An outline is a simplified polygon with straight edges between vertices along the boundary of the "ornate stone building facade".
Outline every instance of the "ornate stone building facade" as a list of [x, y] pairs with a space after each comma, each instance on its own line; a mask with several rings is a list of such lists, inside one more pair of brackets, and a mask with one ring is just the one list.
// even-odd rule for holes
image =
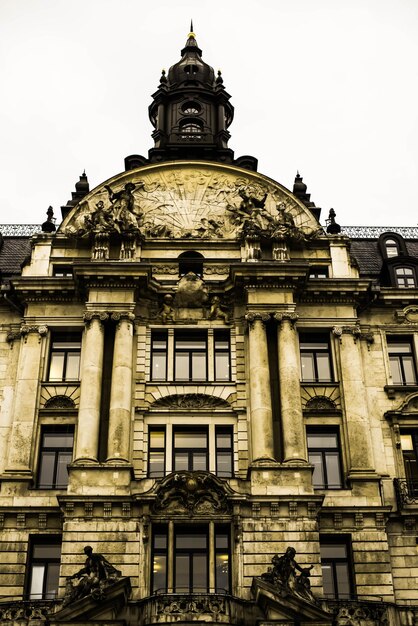
[[2, 284], [0, 344], [1, 397], [0, 508], [0, 619], [9, 624], [49, 622], [141, 625], [200, 621], [242, 625], [316, 623], [408, 626], [418, 623], [418, 392], [416, 359], [418, 352], [418, 229], [339, 228], [332, 209], [325, 228], [299, 174], [292, 191], [257, 172], [257, 159], [247, 156], [236, 159], [228, 143], [233, 110], [222, 81], [204, 61], [192, 32], [178, 62], [162, 78], [149, 110], [155, 144], [147, 158], [133, 154], [125, 160], [126, 170], [90, 191], [83, 173], [56, 229], [51, 210], [43, 226], [2, 227], [0, 257]]

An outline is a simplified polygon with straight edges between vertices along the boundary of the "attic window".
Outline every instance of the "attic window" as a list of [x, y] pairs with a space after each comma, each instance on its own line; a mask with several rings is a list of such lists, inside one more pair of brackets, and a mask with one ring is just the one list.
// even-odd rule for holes
[[184, 69], [185, 73], [189, 75], [190, 76], [197, 74], [198, 70], [198, 66], [193, 64], [187, 64]]
[[398, 244], [394, 239], [386, 239], [385, 244], [385, 246], [387, 258], [391, 258], [395, 257], [399, 255], [399, 251]]
[[395, 270], [396, 286], [399, 288], [416, 288], [416, 279], [414, 269], [410, 267], [396, 267]]

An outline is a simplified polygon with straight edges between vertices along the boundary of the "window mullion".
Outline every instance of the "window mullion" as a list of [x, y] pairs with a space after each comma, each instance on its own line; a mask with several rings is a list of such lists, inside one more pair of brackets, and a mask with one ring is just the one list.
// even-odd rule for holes
[[207, 362], [207, 381], [215, 381], [215, 376], [214, 357], [215, 359], [214, 350], [214, 334], [213, 329], [208, 329], [207, 344], [207, 352], [206, 356]]
[[167, 381], [174, 381], [174, 329], [168, 329], [167, 348]]
[[209, 577], [209, 593], [215, 593], [216, 582], [215, 579], [215, 567], [216, 563], [215, 554], [215, 525], [213, 521], [210, 521], [209, 524]]
[[168, 547], [167, 570], [167, 593], [173, 593], [174, 575], [174, 560], [175, 556], [174, 549], [174, 522], [170, 519], [168, 526]]

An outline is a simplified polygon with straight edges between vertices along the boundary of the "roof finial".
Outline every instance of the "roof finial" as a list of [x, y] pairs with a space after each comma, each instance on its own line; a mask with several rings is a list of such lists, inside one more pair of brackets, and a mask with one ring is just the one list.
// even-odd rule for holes
[[192, 38], [195, 39], [196, 37], [193, 28], [193, 20], [191, 20], [190, 27], [190, 31], [188, 35], [188, 39]]

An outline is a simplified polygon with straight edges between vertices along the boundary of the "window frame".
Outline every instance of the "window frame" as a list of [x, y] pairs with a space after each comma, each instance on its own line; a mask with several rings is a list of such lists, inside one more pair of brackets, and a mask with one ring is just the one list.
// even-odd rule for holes
[[[299, 333], [300, 368], [301, 374], [301, 382], [305, 384], [314, 384], [335, 383], [335, 378], [330, 337], [329, 332], [312, 332], [301, 329]], [[314, 375], [314, 379], [304, 378], [303, 365], [303, 355], [312, 355], [311, 360], [313, 367]], [[319, 378], [320, 370], [318, 366], [318, 355], [323, 355], [327, 355], [327, 360], [329, 372], [329, 378]], [[302, 345], [307, 344], [322, 343], [326, 345], [325, 349], [317, 348], [306, 348]]]
[[[47, 371], [46, 382], [51, 383], [73, 383], [80, 382], [81, 355], [82, 345], [82, 331], [67, 330], [52, 330], [50, 340]], [[78, 372], [76, 378], [67, 378], [69, 355], [78, 355]], [[51, 378], [51, 370], [53, 366], [54, 355], [60, 354], [61, 352], [63, 355], [63, 360], [61, 372], [61, 376]], [[71, 344], [79, 344], [75, 346], [61, 347], [54, 348], [54, 343]]]
[[[213, 335], [213, 355], [214, 377], [214, 382], [231, 382], [231, 339], [230, 332], [226, 330], [215, 329]], [[222, 355], [227, 353], [228, 361], [228, 375], [226, 378], [220, 377], [217, 372], [217, 355]], [[217, 342], [222, 342], [222, 341], [227, 343], [227, 348], [221, 348], [217, 347]]]
[[[400, 289], [417, 289], [417, 281], [415, 268], [409, 265], [398, 265], [393, 267], [394, 278], [396, 287]], [[405, 273], [402, 277], [397, 273], [401, 271], [410, 271], [409, 275]], [[410, 280], [414, 283], [409, 284]], [[405, 284], [401, 284], [402, 281]]]
[[[318, 280], [322, 279], [329, 278], [329, 270], [328, 266], [311, 266], [309, 270], [308, 279], [314, 279]], [[319, 275], [319, 274], [323, 274], [324, 275]]]
[[[25, 597], [29, 600], [52, 600], [57, 598], [59, 589], [59, 581], [62, 550], [62, 537], [59, 535], [34, 535], [29, 535], [28, 557], [27, 558], [25, 580]], [[37, 564], [45, 566], [42, 576], [42, 594], [37, 594], [32, 593], [32, 587], [34, 568]], [[59, 558], [55, 557], [34, 557], [35, 548], [42, 546], [54, 546], [59, 547]], [[49, 595], [47, 588], [48, 580], [48, 574], [51, 574], [49, 566], [58, 564], [58, 568], [55, 582], [53, 581], [56, 586], [53, 595]]]
[[[234, 431], [232, 425], [215, 425], [215, 475], [221, 478], [234, 478]], [[230, 460], [231, 470], [229, 474], [219, 471], [219, 456], [227, 452], [229, 456]], [[230, 436], [231, 446], [229, 447], [218, 447], [218, 436], [223, 434], [227, 434]]]
[[[167, 464], [166, 451], [167, 439], [166, 426], [150, 425], [148, 428], [148, 452], [147, 475], [150, 478], [162, 478], [167, 475], [166, 468]], [[153, 452], [161, 454], [162, 451], [163, 455], [163, 468], [162, 472], [151, 472], [151, 457]], [[164, 447], [151, 447], [151, 435], [156, 432], [160, 432], [163, 433], [164, 443]]]
[[[151, 366], [150, 377], [151, 381], [159, 382], [163, 382], [167, 381], [168, 367], [168, 335], [167, 331], [157, 331], [151, 333]], [[164, 375], [162, 378], [154, 376], [154, 368], [157, 355], [160, 355], [163, 354], [165, 358], [165, 367]], [[157, 341], [164, 341], [166, 347], [162, 348], [155, 348], [153, 343]]]
[[[324, 483], [320, 485], [314, 483], [314, 474], [312, 475], [313, 487], [318, 490], [338, 490], [344, 488], [344, 478], [342, 458], [342, 451], [340, 434], [340, 430], [338, 426], [333, 426], [329, 427], [323, 426], [315, 426], [307, 425], [306, 430], [308, 457], [310, 463], [315, 466], [315, 465], [310, 458], [310, 453], [320, 453], [321, 457], [321, 464], [322, 474], [324, 477]], [[309, 446], [309, 435], [320, 435], [327, 436], [332, 435], [336, 436], [336, 447], [327, 447], [323, 446], [319, 447]], [[339, 484], [330, 484], [328, 480], [328, 469], [327, 456], [331, 456], [332, 452], [337, 459], [337, 466], [339, 477]]]
[[[173, 365], [174, 379], [175, 382], [208, 382], [208, 336], [207, 331], [177, 331], [174, 335], [174, 361]], [[188, 378], [182, 378], [178, 377], [178, 372], [177, 356], [181, 354], [188, 354]], [[205, 377], [195, 377], [193, 360], [195, 355], [204, 355], [204, 361]], [[178, 347], [177, 342], [183, 341], [193, 343], [195, 340], [204, 342], [204, 348], [182, 347]]]
[[[66, 483], [57, 483], [58, 472], [60, 467], [59, 458], [60, 453], [70, 452], [70, 459], [68, 464], [72, 462], [74, 455], [74, 425], [59, 425], [55, 426], [49, 425], [45, 425], [41, 426], [40, 435], [40, 441], [38, 459], [37, 477], [36, 486], [37, 489], [54, 490], [66, 489], [68, 485], [68, 471], [67, 474], [67, 479]], [[55, 435], [72, 435], [72, 446], [65, 447], [63, 446], [45, 446], [44, 441], [45, 435]], [[41, 482], [41, 475], [43, 463], [43, 459], [48, 457], [48, 453], [52, 453], [53, 457], [52, 482], [48, 483]]]
[[[413, 386], [417, 386], [418, 377], [416, 356], [413, 336], [407, 335], [387, 335], [386, 337], [387, 353], [390, 377], [394, 386], [404, 387]], [[410, 358], [412, 369], [413, 379], [408, 380], [405, 368], [405, 361], [409, 356]], [[408, 344], [410, 350], [408, 353], [397, 351], [391, 351], [391, 346], [401, 345], [399, 344]], [[400, 375], [399, 379], [393, 374], [397, 372], [392, 365], [393, 362], [397, 368]]]
[[[353, 562], [351, 544], [351, 537], [346, 535], [320, 535], [320, 561], [322, 572], [324, 597], [331, 599], [353, 599], [355, 592]], [[327, 546], [331, 546], [344, 547], [346, 551], [346, 557], [322, 557], [321, 548]], [[339, 580], [337, 564], [341, 564], [345, 562], [347, 566], [346, 570], [347, 576], [345, 581], [349, 589], [348, 593], [340, 593], [341, 582]], [[332, 594], [325, 591], [323, 568], [325, 565], [331, 566], [333, 591]]]

